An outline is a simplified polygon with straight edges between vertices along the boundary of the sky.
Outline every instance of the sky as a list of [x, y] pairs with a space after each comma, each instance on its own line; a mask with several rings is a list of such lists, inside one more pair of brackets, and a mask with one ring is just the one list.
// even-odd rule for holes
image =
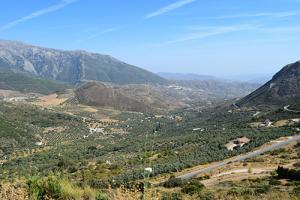
[[236, 76], [248, 74], [273, 74], [286, 64], [300, 60], [300, 0], [125, 0], [1, 0], [0, 31], [0, 39], [22, 41], [31, 44], [53, 48], [69, 50], [84, 50], [104, 54], [108, 54], [121, 60], [154, 72], [198, 73], [219, 76]]

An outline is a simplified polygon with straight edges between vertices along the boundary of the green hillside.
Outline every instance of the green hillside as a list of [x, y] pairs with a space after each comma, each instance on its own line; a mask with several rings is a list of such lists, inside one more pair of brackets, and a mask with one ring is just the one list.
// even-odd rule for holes
[[56, 91], [61, 91], [66, 89], [70, 86], [68, 86], [64, 84], [49, 80], [47, 80], [19, 73], [13, 73], [15, 72], [1, 70], [0, 73], [0, 89], [5, 90], [14, 90], [22, 92], [31, 92], [36, 93], [47, 94], [52, 93]]

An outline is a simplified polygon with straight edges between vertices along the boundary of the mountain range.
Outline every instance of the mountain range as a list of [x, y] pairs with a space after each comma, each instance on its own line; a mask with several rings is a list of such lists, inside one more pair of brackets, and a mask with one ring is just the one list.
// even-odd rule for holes
[[176, 73], [164, 72], [160, 72], [157, 74], [164, 78], [170, 80], [180, 80], [189, 81], [187, 80], [196, 81], [225, 81], [249, 83], [258, 84], [263, 84], [271, 78], [273, 76], [270, 74], [244, 74], [228, 76], [222, 76], [218, 77], [209, 75], [198, 74], [192, 73]]
[[[225, 81], [212, 76], [192, 74], [164, 73], [155, 74], [140, 68], [118, 60], [109, 55], [105, 55], [83, 51], [71, 51], [59, 50], [35, 46], [19, 42], [0, 40], [0, 89], [24, 92], [31, 92], [45, 94], [66, 89], [66, 88], [83, 85], [74, 91], [78, 100], [82, 103], [101, 106], [111, 106], [120, 109], [139, 111], [146, 111], [153, 107], [154, 103], [156, 108], [167, 107], [169, 101], [179, 103], [175, 99], [182, 101], [182, 99], [194, 101], [206, 99], [209, 96], [213, 98], [233, 98], [248, 95], [238, 101], [236, 105], [243, 106], [262, 105], [266, 104], [271, 105], [286, 105], [290, 103], [297, 102], [300, 97], [300, 63], [299, 61], [286, 66], [281, 70], [269, 81], [254, 92], [251, 92], [260, 86], [259, 84]], [[125, 88], [120, 86], [125, 84]], [[109, 84], [99, 83], [104, 82]]]
[[189, 73], [176, 73], [164, 72], [160, 72], [157, 74], [164, 78], [172, 80], [216, 80], [217, 78], [213, 76], [208, 75], [204, 75]]
[[91, 80], [114, 83], [115, 84], [165, 84], [169, 81], [155, 74], [140, 68], [121, 61], [108, 55], [103, 55], [96, 53], [92, 53], [84, 51], [69, 51], [59, 50], [35, 46], [19, 42], [0, 40], [0, 70], [12, 70], [16, 72], [21, 72], [43, 78], [55, 80], [75, 85], [87, 81]]

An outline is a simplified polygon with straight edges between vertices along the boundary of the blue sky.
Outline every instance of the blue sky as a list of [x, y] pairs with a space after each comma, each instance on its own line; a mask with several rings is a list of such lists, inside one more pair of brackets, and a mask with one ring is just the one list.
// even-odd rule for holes
[[283, 65], [300, 59], [300, 0], [125, 0], [15, 0], [1, 0], [0, 29], [0, 39], [17, 40], [48, 47], [71, 50], [81, 49], [111, 55], [124, 61], [144, 68], [154, 72], [166, 71], [172, 72], [208, 74], [219, 76], [246, 74], [269, 74], [278, 71]]

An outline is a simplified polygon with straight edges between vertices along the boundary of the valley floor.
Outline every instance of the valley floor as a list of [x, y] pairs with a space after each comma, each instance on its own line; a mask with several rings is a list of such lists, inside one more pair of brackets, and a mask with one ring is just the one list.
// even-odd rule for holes
[[[0, 176], [1, 182], [0, 195], [2, 199], [83, 199], [150, 199], [259, 199], [271, 199], [276, 193], [281, 199], [297, 199], [299, 195], [298, 181], [292, 180], [277, 180], [276, 173], [278, 166], [298, 170], [300, 151], [298, 143], [300, 138], [297, 134], [300, 118], [298, 113], [281, 110], [240, 109], [231, 107], [231, 102], [225, 102], [208, 106], [202, 105], [170, 111], [160, 114], [132, 112], [117, 110], [112, 108], [82, 105], [75, 102], [69, 102], [69, 98], [72, 93], [39, 96], [35, 99], [16, 101], [5, 101], [0, 103], [0, 145], [1, 163]], [[225, 144], [238, 138], [248, 138], [248, 143], [232, 150], [227, 149]], [[265, 126], [265, 120], [270, 123]]]

